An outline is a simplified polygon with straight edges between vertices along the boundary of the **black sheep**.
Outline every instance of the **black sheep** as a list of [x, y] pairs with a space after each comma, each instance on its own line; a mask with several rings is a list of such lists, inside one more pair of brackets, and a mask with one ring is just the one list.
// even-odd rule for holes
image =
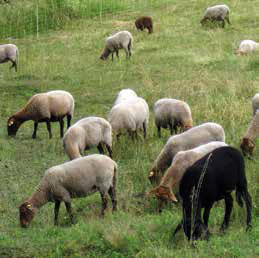
[[[179, 192], [183, 201], [183, 222], [180, 223], [175, 230], [174, 235], [183, 225], [186, 236], [190, 241], [191, 236], [192, 207], [194, 207], [194, 228], [192, 236], [193, 239], [197, 239], [204, 235], [208, 240], [208, 223], [210, 210], [215, 202], [224, 199], [225, 201], [225, 214], [223, 222], [221, 226], [221, 230], [227, 229], [233, 205], [233, 199], [231, 195], [231, 192], [236, 189], [236, 200], [239, 206], [243, 206], [243, 198], [245, 202], [247, 213], [247, 229], [251, 228], [251, 217], [252, 201], [247, 189], [247, 182], [245, 172], [245, 167], [244, 160], [240, 152], [235, 148], [227, 146], [228, 147], [221, 147], [213, 151], [194, 163], [191, 167], [187, 169], [180, 183]], [[203, 223], [201, 217], [201, 208], [205, 208], [203, 215]], [[193, 193], [193, 188], [195, 189]]]
[[147, 16], [143, 16], [139, 18], [135, 21], [135, 25], [137, 29], [137, 30], [141, 30], [142, 32], [146, 27], [148, 30], [149, 34], [153, 32], [153, 22], [151, 17]]

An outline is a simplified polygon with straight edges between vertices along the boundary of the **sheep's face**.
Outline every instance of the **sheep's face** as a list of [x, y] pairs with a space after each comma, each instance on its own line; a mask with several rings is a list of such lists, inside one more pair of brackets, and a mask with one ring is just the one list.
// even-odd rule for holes
[[251, 140], [247, 138], [243, 138], [241, 142], [241, 143], [240, 147], [242, 151], [244, 156], [248, 155], [246, 154], [253, 155], [253, 153], [255, 149], [255, 143]]
[[26, 228], [28, 227], [33, 218], [35, 214], [35, 212], [31, 203], [25, 202], [19, 207], [20, 219], [20, 223], [21, 227]]
[[177, 202], [177, 199], [176, 198], [169, 188], [163, 186], [159, 186], [150, 191], [150, 193], [154, 193], [156, 195], [157, 199], [164, 201], [166, 200], [170, 200], [174, 202]]
[[157, 180], [158, 182], [157, 173], [153, 172], [155, 171], [150, 171], [149, 176], [148, 174], [148, 179], [149, 179], [151, 184], [154, 185], [158, 183]]
[[208, 242], [209, 238], [209, 233], [208, 228], [202, 223], [198, 223], [200, 224], [195, 225], [194, 231], [192, 235], [192, 239], [195, 240], [201, 239], [203, 240], [207, 240]]
[[9, 137], [10, 136], [15, 136], [21, 124], [21, 122], [17, 120], [13, 117], [10, 117], [8, 120], [7, 125], [7, 129]]
[[105, 60], [106, 60], [111, 53], [111, 52], [112, 51], [107, 48], [105, 48], [101, 56], [100, 55], [100, 59]]

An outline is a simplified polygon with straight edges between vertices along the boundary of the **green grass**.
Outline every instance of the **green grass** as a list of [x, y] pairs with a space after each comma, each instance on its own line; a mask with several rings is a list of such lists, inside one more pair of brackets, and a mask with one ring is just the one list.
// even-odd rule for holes
[[[160, 215], [156, 212], [157, 204], [154, 198], [139, 199], [132, 197], [137, 193], [147, 191], [151, 187], [147, 179], [148, 171], [170, 133], [162, 131], [163, 139], [158, 139], [153, 119], [152, 107], [156, 100], [163, 97], [171, 97], [187, 101], [191, 107], [195, 124], [211, 121], [220, 123], [225, 129], [227, 143], [238, 148], [241, 138], [250, 122], [252, 113], [251, 99], [259, 90], [259, 68], [258, 61], [259, 53], [245, 57], [238, 57], [233, 54], [240, 40], [248, 38], [259, 41], [256, 37], [259, 33], [259, 8], [253, 0], [245, 1], [225, 1], [231, 8], [230, 18], [232, 25], [223, 29], [210, 25], [202, 28], [199, 23], [206, 6], [210, 5], [211, 1], [173, 1], [159, 7], [158, 2], [152, 1], [152, 5], [146, 9], [132, 9], [84, 19], [70, 19], [68, 23], [62, 24], [62, 30], [40, 33], [38, 39], [34, 33], [15, 39], [1, 39], [2, 43], [16, 43], [20, 51], [20, 60], [17, 74], [9, 69], [10, 64], [1, 64], [0, 81], [0, 161], [0, 257], [74, 257], [78, 256], [95, 257], [253, 257], [259, 256], [258, 241], [258, 177], [259, 149], [255, 153], [254, 160], [245, 159], [249, 190], [253, 200], [252, 222], [253, 230], [245, 233], [245, 210], [234, 204], [230, 227], [223, 236], [219, 230], [224, 215], [224, 204], [221, 200], [212, 210], [209, 223], [209, 228], [212, 234], [210, 242], [198, 241], [195, 249], [188, 243], [181, 232], [172, 240], [172, 232], [181, 219], [182, 213], [180, 206], [168, 205]], [[149, 103], [151, 114], [147, 140], [133, 143], [127, 138], [123, 139], [118, 143], [114, 141], [114, 157], [119, 166], [117, 191], [119, 211], [111, 214], [111, 203], [104, 219], [99, 218], [101, 203], [98, 193], [86, 198], [74, 199], [72, 205], [77, 223], [71, 227], [63, 204], [59, 218], [60, 226], [53, 227], [53, 204], [49, 203], [40, 209], [28, 230], [20, 229], [18, 218], [18, 207], [26, 198], [32, 194], [47, 168], [64, 162], [68, 159], [64, 153], [57, 123], [52, 124], [54, 138], [49, 140], [45, 124], [39, 124], [38, 139], [32, 141], [33, 122], [27, 122], [20, 128], [15, 138], [7, 138], [6, 123], [8, 117], [22, 107], [33, 94], [55, 89], [63, 89], [68, 91], [75, 97], [75, 115], [72, 122], [89, 115], [106, 117], [119, 90], [128, 87], [133, 89]], [[104, 38], [113, 32], [125, 29], [131, 31], [134, 39], [132, 60], [127, 61], [122, 50], [118, 60], [102, 62], [99, 58], [104, 46]], [[134, 27], [134, 19], [143, 14], [152, 15], [154, 22], [154, 34], [150, 35], [136, 31]], [[97, 148], [85, 153], [96, 153]], [[125, 5], [131, 2], [124, 0]]]

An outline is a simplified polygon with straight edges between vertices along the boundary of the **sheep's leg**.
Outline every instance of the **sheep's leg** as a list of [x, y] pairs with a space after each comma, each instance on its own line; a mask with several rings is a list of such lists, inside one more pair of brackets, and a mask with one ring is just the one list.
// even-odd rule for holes
[[231, 24], [228, 16], [225, 17], [225, 18], [227, 21], [230, 26]]
[[17, 65], [15, 61], [11, 60], [10, 60], [12, 63], [11, 67], [8, 69], [12, 69], [14, 66], [16, 73], [17, 71]]
[[101, 216], [104, 216], [104, 212], [107, 207], [107, 201], [108, 203], [107, 197], [107, 193], [104, 193], [100, 192], [101, 197], [102, 201], [102, 203]]
[[60, 138], [63, 138], [64, 132], [64, 123], [63, 118], [61, 118], [59, 119], [60, 129]]
[[248, 230], [252, 228], [251, 223], [251, 216], [252, 202], [251, 197], [247, 190], [248, 189], [244, 190], [243, 195], [242, 195], [245, 201], [247, 214], [247, 226], [246, 230]]
[[119, 58], [119, 50], [116, 48], [115, 50], [117, 58]]
[[112, 53], [112, 62], [113, 60], [113, 51]]
[[233, 205], [233, 199], [231, 195], [232, 194], [227, 194], [225, 197], [225, 214], [223, 222], [221, 226], [221, 231], [223, 231], [228, 228], [231, 213]]
[[100, 142], [97, 147], [98, 150], [100, 154], [104, 154], [104, 150], [102, 145]]
[[56, 200], [55, 202], [54, 217], [54, 225], [58, 225], [58, 218], [59, 210], [61, 202], [62, 201]]
[[117, 209], [117, 201], [116, 197], [115, 184], [112, 184], [114, 185], [110, 187], [108, 191], [108, 195], [109, 194], [112, 201], [113, 212], [114, 211], [118, 210]]
[[143, 136], [145, 140], [146, 138], [146, 123], [144, 121], [143, 126]]
[[172, 123], [169, 123], [170, 134], [173, 135], [173, 129], [175, 132], [175, 125], [173, 128]]
[[158, 137], [161, 138], [161, 127], [159, 126], [157, 126], [158, 133]]
[[34, 140], [36, 137], [38, 125], [38, 122], [34, 122], [34, 129], [32, 137]]
[[191, 238], [191, 233], [192, 213], [192, 205], [191, 200], [185, 201], [183, 199], [183, 226], [185, 234], [188, 240], [192, 239]]
[[50, 121], [48, 118], [46, 121], [47, 129], [49, 133], [49, 137], [51, 140], [52, 136], [51, 127]]
[[71, 114], [67, 114], [67, 130], [69, 128], [71, 124], [71, 120], [72, 118]]
[[112, 151], [111, 147], [107, 144], [105, 144], [107, 150], [109, 154], [110, 158], [112, 158]]
[[71, 203], [69, 202], [65, 202], [65, 204], [67, 212], [68, 213], [70, 218], [71, 224], [74, 224], [74, 221], [72, 212]]
[[207, 226], [208, 228], [208, 223], [209, 219], [210, 211], [212, 207], [212, 205], [208, 205], [210, 206], [206, 206], [203, 214], [203, 221], [206, 227]]
[[128, 46], [126, 47], [124, 47], [125, 55], [126, 53], [126, 58], [129, 58], [129, 55]]

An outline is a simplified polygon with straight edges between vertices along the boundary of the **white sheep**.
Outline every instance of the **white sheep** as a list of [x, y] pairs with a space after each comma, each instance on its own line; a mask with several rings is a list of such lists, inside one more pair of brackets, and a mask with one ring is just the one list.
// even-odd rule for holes
[[112, 159], [112, 129], [110, 123], [106, 120], [102, 118], [98, 117], [87, 117], [78, 121], [72, 126], [67, 130], [63, 138], [63, 143], [66, 154], [69, 156], [70, 160], [80, 157], [84, 150], [92, 148], [97, 146], [98, 150], [102, 155], [104, 152], [103, 145], [105, 145], [110, 156]]
[[133, 38], [130, 32], [128, 31], [120, 31], [106, 38], [105, 47], [103, 52], [101, 56], [100, 55], [100, 59], [104, 60], [107, 59], [110, 54], [112, 54], [112, 61], [113, 59], [113, 53], [115, 52], [117, 57], [119, 57], [119, 49], [121, 49], [123, 48], [126, 54], [126, 58], [130, 58], [131, 54], [131, 50], [133, 43]]
[[225, 135], [224, 130], [220, 124], [209, 122], [194, 127], [180, 134], [176, 135], [170, 137], [158, 156], [155, 161], [149, 173], [148, 177], [152, 184], [158, 184], [164, 171], [171, 165], [173, 159], [177, 152], [191, 149], [206, 143], [213, 141], [220, 141], [225, 142]]
[[135, 91], [131, 89], [122, 89], [117, 95], [117, 96], [113, 105], [114, 107], [117, 104], [130, 100], [133, 98], [134, 98], [138, 97]]
[[5, 45], [0, 45], [0, 63], [4, 63], [9, 61], [12, 62], [12, 67], [11, 65], [10, 69], [14, 67], [16, 72], [17, 72], [17, 67], [19, 52], [17, 46], [13, 44], [3, 44]]
[[[174, 187], [179, 187], [179, 183], [181, 180], [186, 170], [191, 166], [198, 160], [210, 152], [220, 147], [227, 146], [227, 144], [223, 142], [217, 141], [213, 141], [206, 144], [204, 144], [192, 149], [184, 151], [179, 151], [175, 156], [170, 166], [165, 173], [161, 180], [160, 184], [149, 192], [154, 193], [159, 200], [165, 200], [167, 199], [172, 201], [177, 202], [177, 199], [172, 191]], [[162, 204], [160, 201], [160, 210]]]
[[255, 115], [257, 110], [259, 109], [259, 93], [257, 93], [257, 95], [256, 93], [252, 99], [252, 103], [253, 115]]
[[92, 194], [98, 191], [101, 193], [102, 203], [101, 215], [103, 216], [104, 212], [107, 207], [107, 194], [109, 194], [112, 200], [113, 210], [116, 210], [117, 204], [115, 187], [116, 189], [116, 178], [117, 164], [107, 156], [98, 154], [94, 154], [84, 157], [78, 158], [60, 165], [52, 167], [46, 171], [44, 176], [32, 196], [19, 207], [20, 217], [20, 223], [22, 227], [28, 227], [35, 214], [39, 208], [48, 202], [55, 202], [54, 219], [54, 224], [58, 225], [58, 215], [60, 204], [63, 200], [65, 203], [66, 209], [70, 217], [71, 223], [73, 223], [73, 217], [71, 207], [72, 198], [84, 197]]
[[218, 5], [212, 6], [207, 8], [204, 14], [203, 19], [199, 22], [203, 25], [207, 20], [216, 21], [222, 21], [222, 26], [224, 29], [225, 23], [225, 19], [230, 25], [229, 14], [230, 10], [228, 6], [224, 4], [222, 5]]
[[61, 90], [57, 90], [44, 93], [37, 94], [31, 97], [25, 106], [21, 110], [17, 112], [8, 119], [7, 124], [8, 135], [15, 136], [19, 128], [23, 122], [30, 120], [34, 120], [34, 129], [33, 133], [32, 138], [36, 138], [36, 135], [39, 122], [46, 122], [49, 134], [49, 138], [52, 138], [51, 126], [50, 122], [54, 122], [58, 121], [60, 124], [60, 136], [62, 139], [64, 128], [64, 123], [63, 119], [66, 115], [67, 119], [67, 128], [69, 127], [73, 115], [74, 109], [74, 101], [73, 97], [69, 92]]
[[256, 144], [255, 143], [256, 138], [259, 136], [259, 110], [257, 110], [255, 115], [254, 115], [252, 120], [246, 132], [241, 141], [241, 145], [240, 146], [244, 155], [248, 154], [253, 155], [253, 153], [255, 149]]
[[236, 54], [239, 55], [246, 55], [255, 51], [259, 50], [259, 43], [256, 42], [252, 40], [245, 40], [241, 41], [237, 50], [236, 49]]
[[186, 102], [179, 100], [167, 98], [163, 98], [155, 102], [154, 106], [154, 110], [155, 122], [158, 132], [158, 136], [161, 137], [161, 127], [165, 129], [169, 128], [170, 129], [170, 133], [173, 134], [173, 130], [174, 130], [176, 134], [177, 132], [178, 127], [182, 128], [184, 132], [185, 131], [193, 126], [193, 122], [190, 108], [188, 104]]

